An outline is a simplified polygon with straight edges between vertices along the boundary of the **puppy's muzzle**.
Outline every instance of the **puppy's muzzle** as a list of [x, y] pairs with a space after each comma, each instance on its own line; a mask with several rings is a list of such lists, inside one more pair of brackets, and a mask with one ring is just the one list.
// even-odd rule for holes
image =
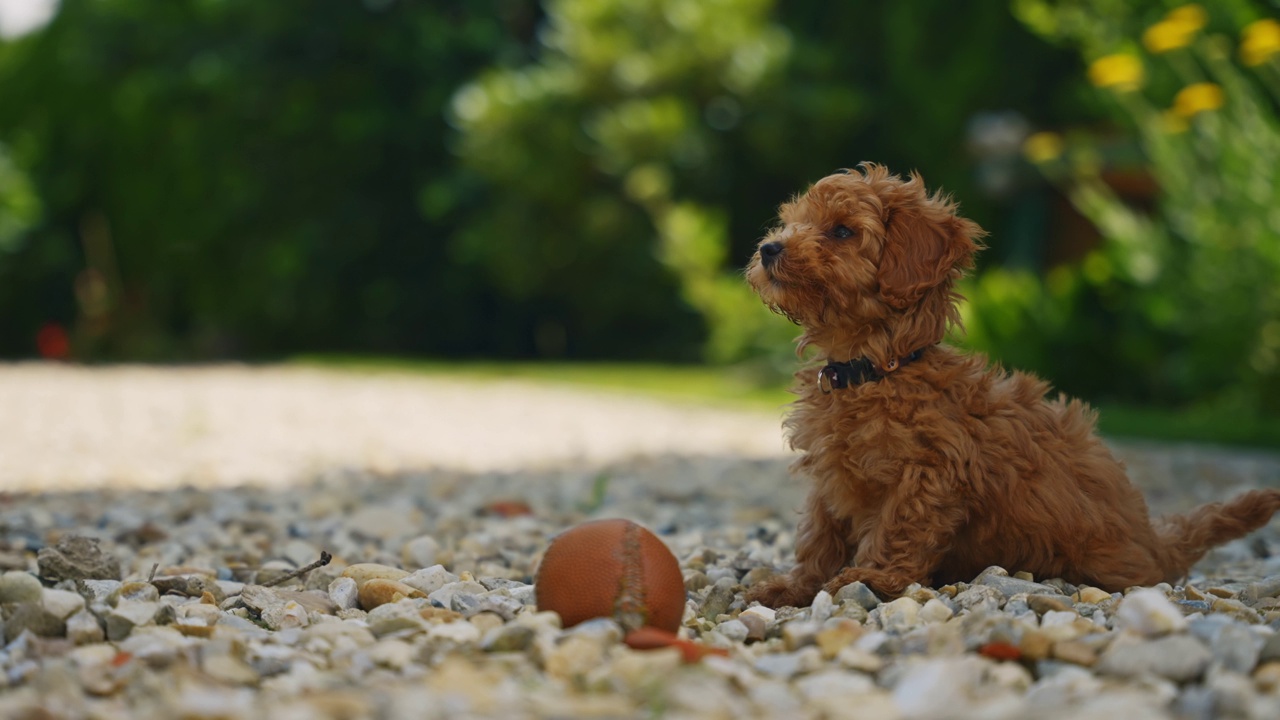
[[779, 259], [783, 251], [784, 247], [781, 243], [775, 241], [766, 243], [760, 246], [759, 250], [762, 264], [766, 269], [771, 268]]

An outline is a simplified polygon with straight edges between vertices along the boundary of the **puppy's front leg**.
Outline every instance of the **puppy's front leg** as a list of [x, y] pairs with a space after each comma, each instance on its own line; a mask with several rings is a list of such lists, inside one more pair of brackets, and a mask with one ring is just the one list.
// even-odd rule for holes
[[796, 545], [797, 565], [785, 576], [762, 582], [751, 588], [746, 595], [746, 601], [757, 601], [769, 607], [793, 606], [800, 607], [808, 605], [825, 582], [850, 560], [850, 526], [848, 520], [835, 518], [821, 495], [815, 488], [808, 496], [805, 514], [798, 527]]
[[863, 582], [882, 596], [897, 597], [911, 582], [927, 583], [951, 545], [956, 532], [965, 517], [963, 499], [941, 481], [936, 470], [909, 465], [893, 496], [886, 502], [875, 529], [862, 538], [853, 566], [845, 568], [827, 582], [823, 588], [833, 595], [842, 587], [856, 581]]

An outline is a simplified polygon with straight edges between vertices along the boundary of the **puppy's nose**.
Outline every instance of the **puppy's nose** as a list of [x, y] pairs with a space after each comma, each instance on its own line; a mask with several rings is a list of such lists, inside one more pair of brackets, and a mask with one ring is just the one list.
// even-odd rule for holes
[[785, 247], [780, 243], [775, 241], [766, 243], [760, 246], [760, 251], [762, 264], [766, 267], [771, 266], [782, 252]]

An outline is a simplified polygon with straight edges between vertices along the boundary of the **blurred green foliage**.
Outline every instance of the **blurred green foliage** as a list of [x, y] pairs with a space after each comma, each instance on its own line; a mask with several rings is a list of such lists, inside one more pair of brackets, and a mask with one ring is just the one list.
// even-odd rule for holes
[[[49, 321], [71, 327], [79, 358], [261, 357], [301, 350], [399, 352], [453, 356], [733, 359], [765, 345], [785, 354], [790, 331], [748, 298], [736, 275], [781, 200], [832, 169], [871, 159], [923, 172], [969, 199], [969, 211], [994, 217], [998, 207], [976, 195], [964, 146], [966, 118], [986, 107], [1053, 113], [1054, 86], [1074, 73], [1073, 60], [1023, 31], [1002, 0], [959, 6], [942, 0], [836, 5], [743, 0], [638, 2], [371, 0], [309, 6], [241, 0], [65, 0], [51, 26], [0, 47], [0, 135], [43, 209], [0, 247], [0, 355], [30, 355], [36, 330]], [[1009, 55], [1025, 59], [1010, 73]]]
[[488, 295], [476, 276], [449, 262], [446, 239], [456, 231], [458, 213], [477, 197], [476, 180], [455, 168], [443, 111], [456, 88], [487, 65], [522, 58], [534, 32], [536, 6], [501, 0], [295, 4], [241, 0], [64, 0], [55, 21], [41, 32], [0, 46], [0, 138], [37, 191], [45, 212], [20, 244], [7, 243], [0, 260], [0, 353], [30, 354], [35, 329], [48, 320], [75, 326], [79, 355], [106, 358], [174, 358], [283, 352], [298, 347], [395, 351], [480, 352], [505, 329], [456, 308], [484, 307]]
[[[1094, 131], [1035, 138], [1028, 146], [1046, 174], [1101, 231], [1104, 241], [1077, 264], [1055, 268], [1044, 281], [1030, 274], [992, 269], [972, 284], [968, 323], [974, 344], [999, 351], [1011, 363], [1044, 371], [1064, 388], [1092, 396], [1168, 405], [1198, 402], [1243, 415], [1280, 415], [1280, 167], [1280, 25], [1267, 18], [1265, 5], [1244, 0], [1213, 5], [1144, 6], [1100, 0], [1061, 2], [1021, 0], [1017, 5], [1032, 24], [1081, 48], [1095, 83], [1133, 133], [1130, 148]], [[1149, 177], [1153, 187], [1152, 208], [1140, 208], [1119, 195], [1114, 177], [1124, 171]], [[1275, 29], [1269, 56], [1246, 53], [1240, 38], [1267, 26]]]
[[[1209, 31], [1186, 60], [1228, 91], [1228, 107], [1193, 119], [1186, 134], [1170, 136], [1155, 118], [1187, 78], [1153, 60], [1143, 109], [1088, 86], [1085, 64], [1108, 52], [1136, 52], [1143, 30], [1172, 6], [1111, 0], [902, 0], [893, 3], [750, 0], [369, 0], [302, 5], [253, 0], [66, 0], [48, 28], [0, 46], [0, 356], [29, 356], [39, 329], [51, 322], [70, 328], [75, 356], [85, 359], [263, 358], [302, 352], [386, 353], [454, 357], [749, 361], [758, 367], [789, 368], [793, 327], [766, 312], [741, 282], [741, 270], [780, 202], [833, 169], [872, 159], [950, 191], [991, 234], [968, 312], [973, 344], [1010, 363], [1043, 372], [1068, 391], [1104, 399], [1175, 403], [1208, 397], [1279, 397], [1267, 359], [1275, 324], [1275, 237], [1264, 216], [1279, 185], [1250, 143], [1274, 141], [1275, 101], [1231, 60], [1214, 61]], [[1062, 266], [1045, 247], [1059, 220], [1051, 204], [1062, 194], [1101, 230], [1101, 244]], [[1103, 177], [1114, 164], [1152, 175], [1161, 194], [1150, 209], [1120, 202]], [[1068, 130], [1064, 151], [1035, 170], [1018, 152], [1027, 127]], [[1214, 32], [1237, 31], [1262, 5], [1232, 0], [1214, 13]]]

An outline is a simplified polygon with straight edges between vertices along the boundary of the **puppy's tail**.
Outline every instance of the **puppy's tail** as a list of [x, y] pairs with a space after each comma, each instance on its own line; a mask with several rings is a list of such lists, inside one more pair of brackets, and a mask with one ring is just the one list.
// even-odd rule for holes
[[1224, 503], [1212, 503], [1201, 506], [1184, 515], [1168, 516], [1155, 523], [1155, 529], [1161, 543], [1161, 565], [1166, 581], [1172, 583], [1185, 576], [1191, 567], [1213, 547], [1245, 535], [1267, 524], [1275, 512], [1280, 509], [1280, 489], [1252, 490]]

